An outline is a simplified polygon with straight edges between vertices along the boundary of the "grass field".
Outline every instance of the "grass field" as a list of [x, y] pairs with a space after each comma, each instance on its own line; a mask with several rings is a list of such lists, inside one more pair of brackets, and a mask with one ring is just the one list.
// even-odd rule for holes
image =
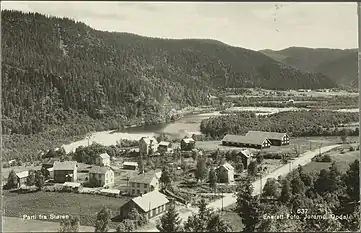
[[[113, 217], [117, 216], [119, 212], [119, 208], [130, 199], [125, 197], [118, 198], [95, 195], [69, 193], [47, 192], [40, 191], [35, 193], [20, 194], [4, 191], [4, 199], [5, 216], [14, 217], [21, 217], [25, 214], [30, 215], [38, 214], [47, 215], [53, 214], [79, 216], [81, 225], [90, 226], [94, 226], [97, 212], [104, 206], [112, 210]], [[113, 221], [110, 228], [114, 228], [119, 224]], [[53, 221], [59, 221], [58, 219]]]

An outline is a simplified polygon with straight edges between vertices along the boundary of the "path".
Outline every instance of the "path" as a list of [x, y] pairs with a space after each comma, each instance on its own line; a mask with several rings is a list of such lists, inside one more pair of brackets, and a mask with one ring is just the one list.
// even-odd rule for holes
[[[278, 178], [278, 176], [287, 174], [292, 170], [296, 169], [299, 165], [303, 166], [310, 162], [313, 157], [320, 153], [324, 153], [329, 151], [341, 145], [332, 145], [330, 146], [326, 146], [316, 150], [310, 151], [304, 153], [299, 157], [291, 161], [291, 167], [290, 164], [286, 164], [273, 171], [262, 178], [262, 188], [268, 178]], [[223, 202], [223, 207], [226, 207], [236, 203], [236, 196], [232, 193], [228, 193], [224, 195], [223, 200], [221, 199], [215, 201], [207, 205], [208, 208], [221, 209]], [[197, 213], [198, 209], [196, 208], [189, 208], [189, 211], [185, 213], [179, 213], [179, 217], [184, 221], [193, 213]], [[261, 187], [260, 180], [258, 180], [252, 183], [254, 188], [253, 194], [256, 195], [260, 194]], [[152, 229], [146, 230], [148, 232], [159, 232], [154, 226]]]

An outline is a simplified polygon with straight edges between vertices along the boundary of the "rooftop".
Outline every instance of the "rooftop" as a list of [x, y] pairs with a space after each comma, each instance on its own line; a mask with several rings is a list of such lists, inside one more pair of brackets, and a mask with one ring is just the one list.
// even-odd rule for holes
[[223, 139], [222, 141], [229, 142], [239, 143], [257, 145], [262, 145], [262, 143], [268, 138], [264, 137], [260, 137], [259, 135], [247, 135], [249, 136], [235, 135], [227, 134]]
[[138, 162], [125, 162], [124, 161], [123, 166], [125, 165], [126, 166], [138, 166]]
[[226, 162], [227, 163], [225, 163], [222, 165], [220, 165], [226, 169], [226, 170], [231, 171], [229, 170], [234, 170], [233, 166], [230, 164]]
[[63, 162], [55, 161], [53, 167], [55, 172], [55, 170], [74, 170], [77, 166], [77, 162], [75, 161], [65, 161]]
[[171, 143], [170, 142], [162, 141], [159, 143], [159, 146], [169, 146]]
[[269, 139], [281, 140], [286, 134], [286, 133], [271, 132], [259, 131], [250, 131], [245, 135], [247, 136], [264, 137], [268, 138]]
[[152, 144], [150, 143], [157, 144], [158, 143], [156, 139], [153, 137], [143, 137], [139, 140], [142, 140], [148, 145]]
[[107, 153], [103, 153], [99, 155], [102, 159], [107, 159], [111, 157], [107, 154]]
[[164, 194], [160, 193], [160, 192], [156, 190], [151, 192], [150, 192], [132, 199], [132, 201], [140, 207], [143, 211], [148, 212], [153, 209], [169, 203], [169, 201]]
[[185, 138], [181, 140], [184, 141], [186, 143], [194, 142], [194, 139], [192, 138]]
[[153, 171], [151, 172], [143, 173], [136, 176], [131, 177], [129, 180], [129, 182], [140, 183], [146, 184], [150, 184], [154, 177], [156, 177], [156, 173]]
[[22, 178], [28, 177], [29, 175], [29, 171], [24, 171], [16, 173], [16, 176], [21, 179]]
[[248, 158], [252, 157], [253, 155], [249, 150], [245, 149], [243, 150], [242, 150], [239, 152]]
[[105, 174], [107, 171], [111, 170], [113, 170], [109, 167], [93, 166], [89, 171], [89, 173], [101, 174]]

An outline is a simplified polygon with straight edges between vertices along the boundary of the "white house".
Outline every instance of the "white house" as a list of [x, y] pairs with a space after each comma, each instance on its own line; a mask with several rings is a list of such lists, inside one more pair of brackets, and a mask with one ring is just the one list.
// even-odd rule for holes
[[156, 152], [158, 148], [158, 144], [157, 140], [153, 137], [142, 137], [139, 142], [139, 152], [142, 154], [149, 154], [150, 151]]
[[128, 185], [129, 189], [129, 193], [134, 196], [138, 196], [159, 189], [159, 180], [157, 176], [156, 172], [149, 172], [147, 173], [143, 173], [136, 176], [130, 177]]
[[95, 179], [98, 185], [102, 187], [106, 186], [110, 187], [114, 185], [114, 172], [110, 167], [106, 167], [94, 166], [89, 170], [89, 181], [92, 181], [90, 180]]
[[110, 166], [110, 157], [107, 153], [104, 153], [100, 154], [100, 155], [96, 157], [96, 165], [103, 166]]

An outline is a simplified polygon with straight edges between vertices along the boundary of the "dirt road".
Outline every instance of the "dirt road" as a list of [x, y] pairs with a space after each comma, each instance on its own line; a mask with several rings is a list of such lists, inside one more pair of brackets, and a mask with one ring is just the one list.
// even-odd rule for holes
[[[304, 153], [298, 158], [294, 159], [291, 164], [287, 164], [281, 167], [270, 173], [262, 178], [262, 188], [268, 178], [276, 178], [281, 175], [282, 176], [288, 174], [292, 170], [296, 169], [299, 165], [303, 166], [312, 161], [310, 160], [321, 151], [322, 154], [333, 149], [341, 145], [332, 145], [328, 146], [322, 147], [319, 151], [319, 149], [311, 151]], [[209, 208], [220, 209], [224, 207], [230, 206], [236, 202], [236, 197], [232, 194], [224, 194], [224, 198], [213, 202], [207, 205]], [[189, 212], [179, 214], [180, 219], [184, 221], [190, 216], [199, 210], [196, 208], [189, 208]], [[260, 180], [256, 180], [258, 181], [253, 182], [254, 189], [253, 194], [256, 195], [260, 194], [261, 184]], [[147, 230], [147, 232], [157, 232], [159, 231], [155, 228]]]

